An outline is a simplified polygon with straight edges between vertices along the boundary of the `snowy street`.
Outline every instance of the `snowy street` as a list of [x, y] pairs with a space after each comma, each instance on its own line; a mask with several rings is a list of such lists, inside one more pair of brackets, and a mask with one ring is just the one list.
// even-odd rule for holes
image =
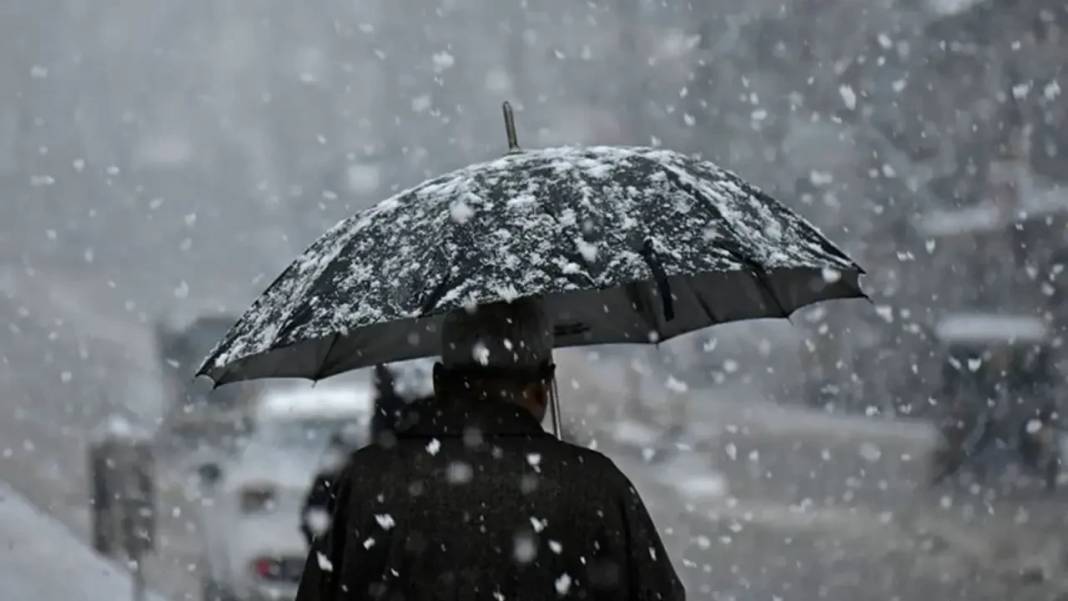
[[[64, 526], [32, 505], [4, 483], [0, 481], [0, 599], [7, 601], [58, 601], [72, 599], [88, 601], [118, 601], [132, 598], [131, 579], [129, 573], [98, 556]], [[159, 597], [150, 594], [149, 601], [160, 601]]]
[[[306, 567], [336, 573], [323, 586], [382, 597], [473, 599], [531, 589], [563, 601], [600, 589], [679, 599], [680, 579], [691, 601], [1068, 601], [1068, 0], [526, 1], [473, 0], [248, 2], [17, 0], [0, 7], [0, 455], [0, 601], [124, 601], [136, 593], [127, 555], [153, 601], [291, 601]], [[641, 493], [653, 525], [611, 465], [541, 435], [537, 423], [565, 442], [605, 453]], [[341, 464], [364, 445], [381, 445], [346, 474], [358, 487], [335, 486]], [[325, 555], [307, 562], [308, 541], [342, 525]], [[330, 514], [340, 490], [350, 502]]]

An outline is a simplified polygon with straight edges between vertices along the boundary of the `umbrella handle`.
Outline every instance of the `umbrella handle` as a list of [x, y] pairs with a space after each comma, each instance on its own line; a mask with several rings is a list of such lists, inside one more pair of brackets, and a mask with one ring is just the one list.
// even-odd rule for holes
[[552, 420], [553, 432], [556, 438], [562, 441], [563, 439], [559, 401], [559, 393], [556, 379], [554, 375], [550, 390], [550, 408], [552, 415]]

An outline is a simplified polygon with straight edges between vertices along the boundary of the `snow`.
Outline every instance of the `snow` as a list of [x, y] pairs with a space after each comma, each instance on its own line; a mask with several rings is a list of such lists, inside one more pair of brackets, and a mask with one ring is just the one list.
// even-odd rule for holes
[[571, 578], [567, 573], [563, 573], [555, 582], [555, 588], [559, 596], [562, 596], [567, 594], [570, 588], [572, 582]]
[[432, 101], [431, 97], [428, 95], [421, 95], [412, 99], [411, 106], [413, 112], [420, 113], [426, 111], [431, 107]]
[[984, 343], [992, 341], [999, 341], [1025, 343], [1036, 343], [1044, 341], [1048, 334], [1047, 326], [1038, 318], [1024, 315], [1006, 315], [979, 313], [960, 313], [947, 316], [937, 325], [936, 334], [941, 340], [949, 342], [963, 342]]
[[327, 556], [320, 552], [317, 552], [316, 555], [318, 565], [321, 570], [325, 572], [333, 572], [333, 565], [331, 561], [327, 557]]
[[531, 517], [530, 521], [535, 532], [539, 533], [547, 527], [548, 523], [548, 519], [540, 519], [536, 517]]
[[856, 94], [852, 87], [848, 84], [844, 84], [839, 87], [839, 93], [845, 106], [850, 110], [854, 110], [856, 108], [857, 98]]
[[458, 461], [454, 461], [447, 466], [446, 478], [449, 483], [455, 485], [460, 485], [469, 483], [473, 479], [474, 471], [471, 465], [467, 463]]
[[[81, 601], [112, 601], [131, 598], [132, 583], [129, 573], [98, 556], [58, 522], [38, 510], [4, 483], [0, 482], [0, 599], [16, 601], [27, 600], [44, 601], [74, 599]], [[161, 601], [158, 596], [149, 594], [151, 601]]]
[[455, 59], [453, 55], [445, 50], [435, 54], [432, 57], [435, 72], [439, 73], [451, 67], [455, 64]]

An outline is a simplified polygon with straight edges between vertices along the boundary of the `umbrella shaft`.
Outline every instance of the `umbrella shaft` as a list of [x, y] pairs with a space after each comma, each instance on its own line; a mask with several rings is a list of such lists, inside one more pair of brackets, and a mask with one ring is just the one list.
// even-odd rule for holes
[[552, 382], [550, 393], [550, 406], [552, 417], [553, 432], [558, 440], [563, 440], [562, 433], [561, 419], [559, 401], [559, 392], [556, 380], [554, 375]]

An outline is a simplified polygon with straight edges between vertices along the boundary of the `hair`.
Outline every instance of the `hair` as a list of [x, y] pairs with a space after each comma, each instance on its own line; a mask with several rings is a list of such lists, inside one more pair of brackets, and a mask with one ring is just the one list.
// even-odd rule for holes
[[[500, 302], [454, 311], [445, 317], [442, 327], [442, 373], [435, 378], [449, 388], [454, 389], [459, 385], [454, 381], [450, 385], [446, 380], [462, 380], [466, 394], [481, 398], [514, 398], [532, 383], [545, 379], [543, 370], [552, 364], [553, 332], [552, 325], [540, 302], [532, 299], [524, 299], [514, 302]], [[451, 374], [463, 374], [462, 378], [447, 378]], [[521, 377], [525, 371], [531, 377]]]
[[446, 367], [475, 368], [537, 368], [551, 361], [553, 342], [552, 326], [540, 302], [529, 298], [513, 302], [500, 302], [476, 307], [472, 310], [462, 309], [450, 313], [445, 317], [442, 329], [442, 362]]

